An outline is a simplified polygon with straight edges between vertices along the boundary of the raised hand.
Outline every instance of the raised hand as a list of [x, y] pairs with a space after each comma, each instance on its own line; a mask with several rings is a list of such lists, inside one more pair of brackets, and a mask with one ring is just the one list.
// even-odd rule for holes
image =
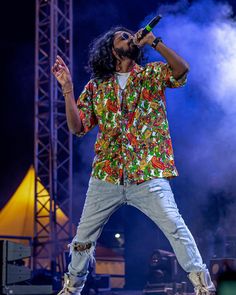
[[154, 34], [151, 32], [150, 32], [142, 38], [141, 39], [143, 29], [141, 29], [134, 35], [133, 42], [133, 43], [139, 47], [142, 47], [147, 44], [151, 45], [155, 38]]
[[56, 60], [53, 67], [52, 68], [52, 72], [57, 80], [61, 85], [62, 87], [66, 85], [67, 84], [72, 84], [72, 80], [70, 72], [68, 68], [62, 58], [58, 55], [57, 54]]

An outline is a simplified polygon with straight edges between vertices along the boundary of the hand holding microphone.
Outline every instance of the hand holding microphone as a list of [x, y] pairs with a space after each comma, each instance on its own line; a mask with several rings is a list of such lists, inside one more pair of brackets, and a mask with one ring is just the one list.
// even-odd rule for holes
[[145, 45], [146, 44], [152, 45], [156, 38], [152, 32], [153, 29], [158, 23], [162, 17], [163, 16], [159, 15], [155, 17], [145, 26], [145, 28], [144, 29], [140, 29], [135, 35], [134, 40], [133, 38], [133, 43], [139, 47], [141, 47]]

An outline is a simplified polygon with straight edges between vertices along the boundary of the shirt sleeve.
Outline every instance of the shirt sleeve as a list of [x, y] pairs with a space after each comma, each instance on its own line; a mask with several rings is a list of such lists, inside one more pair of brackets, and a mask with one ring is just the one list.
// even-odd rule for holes
[[84, 88], [77, 101], [77, 106], [82, 124], [82, 131], [75, 134], [79, 137], [82, 137], [94, 127], [98, 124], [97, 118], [94, 112], [93, 99], [93, 91], [94, 87], [92, 82], [90, 81]]
[[153, 70], [155, 78], [156, 78], [160, 81], [164, 88], [168, 87], [170, 88], [174, 88], [181, 87], [185, 85], [187, 81], [187, 74], [186, 74], [178, 80], [174, 78], [173, 73], [173, 71], [168, 63], [158, 62], [153, 62], [155, 63], [151, 63]]

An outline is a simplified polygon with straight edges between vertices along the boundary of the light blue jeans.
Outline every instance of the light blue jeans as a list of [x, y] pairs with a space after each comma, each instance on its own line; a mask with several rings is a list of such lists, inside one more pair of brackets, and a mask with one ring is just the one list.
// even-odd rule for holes
[[[146, 181], [140, 184], [129, 184], [125, 177], [124, 181], [124, 185], [118, 185], [107, 182], [91, 177], [89, 183], [87, 194], [80, 222], [77, 229], [77, 233], [70, 245], [71, 253], [71, 261], [68, 268], [71, 275], [80, 277], [82, 281], [86, 279], [89, 263], [93, 258], [93, 254], [97, 240], [100, 235], [103, 228], [111, 215], [120, 207], [125, 204], [134, 206], [148, 216], [163, 232], [169, 241], [176, 255], [178, 262], [186, 272], [197, 272], [205, 270], [206, 266], [203, 262], [195, 242], [191, 234], [179, 212], [168, 179], [166, 178], [158, 178]], [[87, 250], [77, 251], [73, 248], [77, 245], [81, 246], [89, 244], [91, 245]]]

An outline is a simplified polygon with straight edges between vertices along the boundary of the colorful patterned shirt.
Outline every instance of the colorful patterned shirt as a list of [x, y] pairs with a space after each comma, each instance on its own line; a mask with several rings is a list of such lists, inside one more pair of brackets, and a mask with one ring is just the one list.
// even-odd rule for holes
[[[92, 167], [92, 176], [96, 178], [116, 184], [120, 184], [124, 170], [129, 183], [140, 183], [147, 180], [155, 178], [164, 177], [168, 178], [177, 176], [178, 174], [175, 164], [166, 111], [165, 87], [169, 87], [173, 88], [182, 86], [186, 83], [186, 78], [177, 81], [173, 76], [172, 70], [167, 63], [159, 62], [152, 62], [143, 67], [135, 64], [131, 72], [124, 90], [120, 91], [118, 82], [115, 75], [104, 80], [98, 79], [93, 79], [88, 82], [80, 96], [77, 102], [79, 113], [83, 126], [83, 130], [77, 135], [82, 136], [98, 124], [99, 129], [94, 147], [95, 151], [95, 155]], [[122, 105], [120, 101], [119, 93], [122, 93]]]

